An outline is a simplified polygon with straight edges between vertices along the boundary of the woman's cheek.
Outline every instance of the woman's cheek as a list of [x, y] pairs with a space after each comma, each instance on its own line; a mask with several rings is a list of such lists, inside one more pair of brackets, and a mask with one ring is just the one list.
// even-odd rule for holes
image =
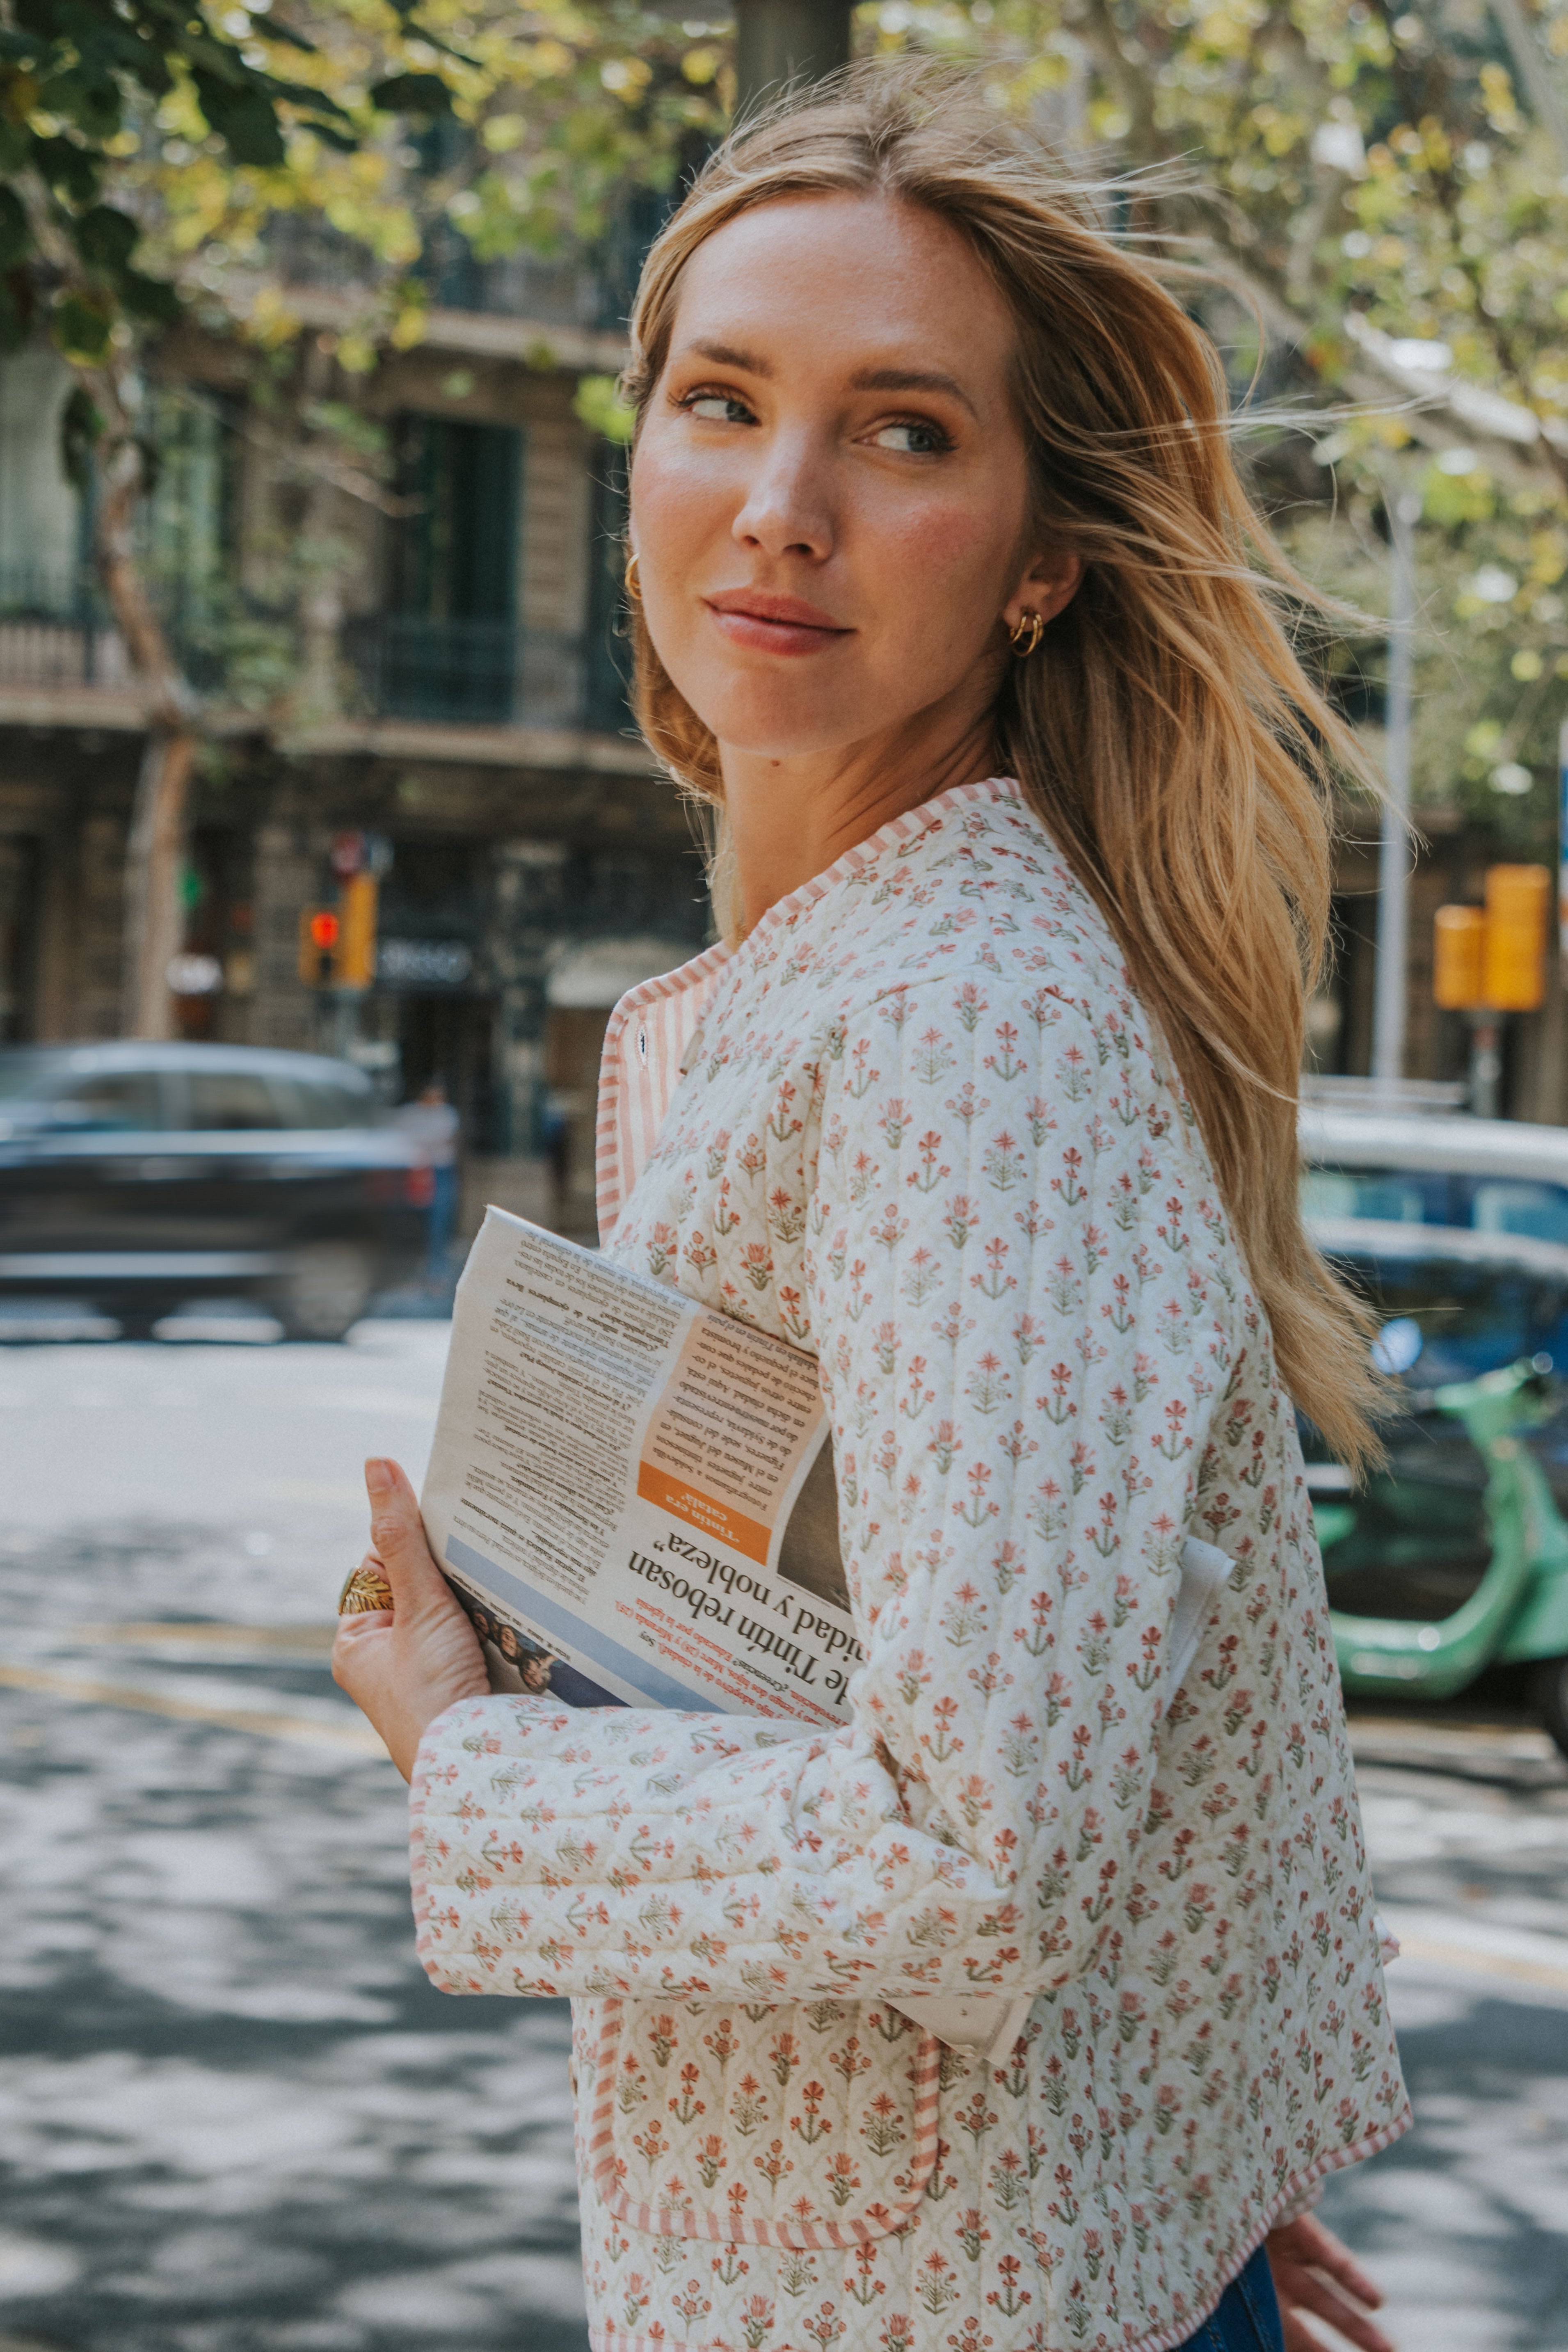
[[886, 611], [900, 606], [929, 618], [932, 611], [952, 610], [955, 616], [972, 622], [977, 606], [994, 601], [999, 610], [1010, 588], [1009, 567], [1016, 541], [1013, 533], [1004, 542], [997, 534], [993, 515], [977, 514], [970, 502], [944, 501], [905, 512], [878, 532], [876, 554], [880, 593], [877, 600]]
[[676, 573], [710, 541], [726, 534], [745, 494], [745, 485], [731, 478], [732, 469], [707, 457], [662, 448], [657, 442], [637, 451], [631, 486], [632, 516], [638, 542], [659, 567]]

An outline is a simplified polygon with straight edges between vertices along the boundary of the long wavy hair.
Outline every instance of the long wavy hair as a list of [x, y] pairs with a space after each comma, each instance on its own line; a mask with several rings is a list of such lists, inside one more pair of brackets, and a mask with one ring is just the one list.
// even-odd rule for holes
[[[1158, 1024], [1195, 1112], [1293, 1398], [1347, 1463], [1362, 1470], [1379, 1458], [1367, 1316], [1307, 1239], [1300, 1212], [1296, 1120], [1305, 997], [1322, 967], [1329, 911], [1331, 793], [1338, 779], [1375, 785], [1354, 739], [1297, 658], [1292, 637], [1337, 610], [1294, 572], [1247, 496], [1233, 461], [1226, 387], [1217, 352], [1167, 286], [1194, 275], [1142, 259], [1106, 231], [1102, 200], [1034, 137], [948, 71], [867, 66], [741, 127], [707, 163], [649, 252], [637, 295], [624, 389], [640, 424], [667, 359], [684, 266], [702, 241], [743, 211], [784, 196], [831, 192], [885, 195], [931, 211], [963, 236], [1005, 299], [1016, 328], [1013, 393], [1028, 443], [1034, 520], [1041, 541], [1081, 556], [1082, 583], [1031, 658], [1008, 665], [993, 716], [999, 767], [1016, 777], [1117, 938], [1141, 1000]], [[715, 812], [711, 881], [721, 929], [736, 936], [717, 741], [667, 675], [639, 609], [632, 610], [637, 718], [653, 752], [687, 791]]]

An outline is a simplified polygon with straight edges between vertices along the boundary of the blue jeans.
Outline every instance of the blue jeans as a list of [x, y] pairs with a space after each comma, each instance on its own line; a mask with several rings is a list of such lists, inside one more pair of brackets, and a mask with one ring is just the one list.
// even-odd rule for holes
[[1261, 2245], [1224, 2294], [1218, 2307], [1181, 2348], [1179, 2352], [1283, 2352], [1282, 2325], [1266, 2252]]

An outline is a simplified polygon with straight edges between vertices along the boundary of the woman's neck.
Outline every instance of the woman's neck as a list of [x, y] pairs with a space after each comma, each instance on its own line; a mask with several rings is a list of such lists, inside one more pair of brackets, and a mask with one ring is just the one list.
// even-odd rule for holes
[[772, 905], [789, 895], [892, 820], [952, 786], [982, 778], [994, 771], [994, 736], [988, 712], [942, 730], [926, 712], [896, 740], [848, 746], [830, 755], [775, 758], [720, 745], [726, 812], [733, 848], [743, 930], [750, 931]]

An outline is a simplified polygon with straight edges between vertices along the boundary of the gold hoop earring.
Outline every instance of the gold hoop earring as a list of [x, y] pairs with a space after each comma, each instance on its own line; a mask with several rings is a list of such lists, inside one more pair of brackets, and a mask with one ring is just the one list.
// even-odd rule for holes
[[643, 599], [638, 576], [638, 555], [634, 551], [629, 558], [626, 567], [624, 582], [626, 593], [632, 602], [640, 604]]
[[1044, 634], [1045, 622], [1037, 611], [1030, 609], [1024, 612], [1008, 631], [1009, 643], [1016, 656], [1026, 661], [1037, 649]]

